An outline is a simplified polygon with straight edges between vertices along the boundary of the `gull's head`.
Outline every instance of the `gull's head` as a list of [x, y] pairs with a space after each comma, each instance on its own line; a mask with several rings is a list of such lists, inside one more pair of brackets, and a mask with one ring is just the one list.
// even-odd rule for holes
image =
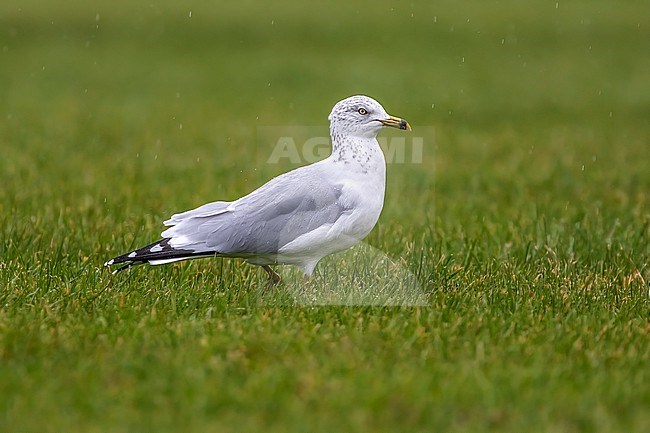
[[371, 137], [375, 137], [379, 130], [385, 126], [393, 127], [405, 130], [411, 130], [410, 126], [406, 120], [393, 116], [389, 115], [381, 105], [375, 100], [369, 97], [361, 95], [349, 97], [337, 103], [333, 108], [329, 118], [332, 135]]

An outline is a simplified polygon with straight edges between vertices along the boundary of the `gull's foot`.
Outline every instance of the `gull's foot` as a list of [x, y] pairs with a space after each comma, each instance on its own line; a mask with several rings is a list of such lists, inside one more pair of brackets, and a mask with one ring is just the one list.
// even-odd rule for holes
[[267, 273], [268, 277], [267, 281], [265, 285], [265, 290], [267, 290], [271, 287], [281, 282], [281, 278], [279, 274], [278, 274], [268, 265], [263, 265], [262, 268]]

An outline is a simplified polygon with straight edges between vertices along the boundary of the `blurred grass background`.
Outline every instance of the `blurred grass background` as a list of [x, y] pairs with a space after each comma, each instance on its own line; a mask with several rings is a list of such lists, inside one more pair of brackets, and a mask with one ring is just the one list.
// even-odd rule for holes
[[[0, 426], [3, 431], [489, 431], [647, 431], [650, 423], [650, 345], [648, 341], [650, 137], [650, 12], [642, 1], [514, 2], [342, 2], [298, 5], [294, 2], [52, 2], [8, 0], [0, 4], [0, 301]], [[390, 164], [384, 213], [367, 242], [415, 272], [430, 297], [430, 308], [273, 307], [258, 300], [262, 272], [236, 261], [201, 261], [163, 268], [142, 268], [113, 279], [100, 267], [105, 260], [133, 246], [154, 240], [168, 214], [213, 200], [237, 198], [290, 167], [263, 163], [274, 145], [258, 141], [257, 127], [269, 125], [323, 125], [334, 102], [357, 92], [371, 95], [414, 126], [435, 127], [435, 140], [424, 151], [422, 164]]]

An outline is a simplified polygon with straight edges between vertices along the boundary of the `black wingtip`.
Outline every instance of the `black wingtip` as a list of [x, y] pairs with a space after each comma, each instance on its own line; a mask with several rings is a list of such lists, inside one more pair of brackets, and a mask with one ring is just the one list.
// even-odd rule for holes
[[[147, 263], [157, 260], [173, 259], [182, 260], [208, 256], [217, 253], [205, 252], [199, 252], [190, 250], [176, 249], [169, 244], [170, 238], [165, 238], [158, 241], [138, 249], [129, 252], [109, 260], [104, 263], [105, 268], [114, 265], [121, 264], [122, 266], [112, 271], [114, 275], [133, 266]], [[153, 247], [157, 249], [152, 252]]]
[[119, 264], [124, 264], [118, 268], [111, 271], [112, 274], [114, 275], [131, 267], [136, 265], [145, 263], [146, 262], [135, 261], [115, 260], [119, 258], [116, 258], [109, 260], [104, 263], [104, 267], [108, 268], [114, 265]]
[[130, 262], [116, 269], [111, 272], [113, 275], [117, 274], [134, 266], [134, 265], [141, 264], [143, 263], [131, 262]]

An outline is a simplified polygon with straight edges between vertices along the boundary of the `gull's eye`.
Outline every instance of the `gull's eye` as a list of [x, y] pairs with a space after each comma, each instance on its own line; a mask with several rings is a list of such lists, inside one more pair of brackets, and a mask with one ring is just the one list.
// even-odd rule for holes
[[368, 111], [364, 108], [359, 108], [358, 111], [359, 114], [364, 115], [368, 114]]

